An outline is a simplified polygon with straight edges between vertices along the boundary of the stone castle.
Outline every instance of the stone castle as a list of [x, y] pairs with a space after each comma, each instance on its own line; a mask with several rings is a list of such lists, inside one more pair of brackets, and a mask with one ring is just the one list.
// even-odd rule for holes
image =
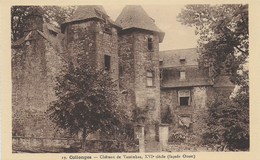
[[156, 138], [156, 123], [169, 123], [165, 117], [169, 116], [173, 119], [171, 123], [172, 130], [181, 130], [186, 127], [191, 131], [200, 133], [201, 124], [195, 120], [200, 116], [200, 111], [206, 108], [208, 103], [213, 99], [215, 94], [220, 94], [220, 92], [232, 91], [234, 85], [229, 82], [227, 74], [219, 76], [213, 80], [210, 77], [211, 71], [210, 64], [198, 62], [199, 54], [196, 49], [186, 49], [163, 51], [159, 51], [159, 43], [163, 43], [165, 33], [156, 26], [155, 22], [145, 11], [141, 6], [125, 6], [115, 22], [111, 19], [102, 6], [96, 6], [79, 6], [71, 17], [64, 22], [59, 28], [45, 22], [41, 10], [35, 10], [28, 15], [25, 23], [24, 37], [20, 39], [12, 44], [12, 78], [13, 136], [38, 137], [56, 137], [61, 136], [66, 137], [66, 134], [60, 131], [49, 121], [45, 112], [50, 103], [55, 99], [55, 93], [53, 89], [55, 85], [55, 78], [61, 70], [64, 62], [69, 61], [76, 65], [82, 63], [87, 63], [98, 68], [107, 70], [111, 76], [118, 84], [122, 105], [130, 113], [136, 107], [149, 110], [145, 122], [145, 137], [147, 141]]

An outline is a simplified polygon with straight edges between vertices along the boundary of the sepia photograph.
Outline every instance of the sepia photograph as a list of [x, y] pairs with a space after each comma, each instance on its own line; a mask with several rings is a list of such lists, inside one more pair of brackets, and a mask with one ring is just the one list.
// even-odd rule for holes
[[12, 154], [35, 153], [134, 153], [209, 152], [250, 152], [249, 81], [249, 7], [248, 3], [234, 4], [210, 4], [135, 5], [72, 5], [68, 6], [48, 5], [12, 5], [10, 9], [11, 19], [11, 50], [11, 73], [12, 97], [11, 104]]

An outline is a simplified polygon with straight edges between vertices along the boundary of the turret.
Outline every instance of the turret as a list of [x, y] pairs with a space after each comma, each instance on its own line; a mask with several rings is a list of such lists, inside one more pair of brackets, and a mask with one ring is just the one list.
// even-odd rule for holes
[[119, 80], [120, 88], [122, 92], [126, 97], [124, 103], [127, 109], [131, 110], [137, 107], [144, 109], [148, 109], [148, 113], [145, 122], [147, 124], [153, 124], [156, 122], [160, 122], [160, 91], [159, 56], [159, 43], [163, 42], [164, 33], [155, 25], [155, 21], [149, 16], [141, 6], [134, 6], [130, 5], [125, 7], [115, 22], [122, 26], [122, 30], [119, 34], [119, 64], [120, 76]]

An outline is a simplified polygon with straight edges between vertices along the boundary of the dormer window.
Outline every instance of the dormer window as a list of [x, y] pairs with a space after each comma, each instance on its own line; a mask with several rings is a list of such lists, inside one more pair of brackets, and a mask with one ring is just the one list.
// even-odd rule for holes
[[49, 32], [52, 36], [56, 37], [58, 33], [51, 30], [49, 30]]
[[184, 71], [180, 71], [180, 80], [185, 80], [186, 78], [186, 72]]
[[184, 56], [180, 56], [179, 60], [181, 64], [184, 64], [186, 61], [186, 57]]
[[112, 34], [111, 26], [109, 24], [105, 24], [104, 29], [105, 33], [110, 34]]
[[161, 57], [159, 60], [159, 65], [162, 65], [163, 63], [163, 59]]
[[148, 40], [148, 49], [149, 51], [153, 51], [154, 48], [153, 43], [153, 38], [149, 37]]

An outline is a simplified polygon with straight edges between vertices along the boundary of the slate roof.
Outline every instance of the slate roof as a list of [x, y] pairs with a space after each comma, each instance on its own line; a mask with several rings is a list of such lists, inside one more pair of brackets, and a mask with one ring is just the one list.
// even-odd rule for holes
[[164, 88], [173, 88], [188, 87], [203, 86], [212, 86], [213, 84], [213, 82], [208, 78], [200, 78], [202, 79], [197, 78], [197, 79], [186, 81], [172, 81], [162, 82], [161, 85], [162, 90]]
[[213, 86], [213, 87], [217, 88], [222, 87], [234, 87], [235, 86], [230, 80], [228, 75], [218, 75], [220, 76], [216, 77], [215, 82]]
[[[207, 74], [207, 72], [204, 72], [201, 68], [200, 70], [198, 62], [199, 54], [196, 48], [190, 48], [188, 49], [181, 49], [164, 51], [160, 51], [159, 54], [160, 59], [162, 62], [160, 66], [160, 68], [164, 73], [166, 77], [163, 77], [162, 83], [161, 84], [161, 88], [168, 88], [183, 87], [202, 86], [213, 85], [212, 81], [211, 80]], [[186, 72], [186, 79], [184, 80], [180, 80], [179, 73], [182, 70]], [[184, 63], [181, 62], [180, 59], [185, 59]]]
[[115, 22], [111, 19], [110, 19], [102, 5], [85, 5], [83, 6], [79, 6], [75, 11], [72, 16], [68, 18], [65, 22], [61, 24], [61, 29], [65, 29], [63, 28], [67, 25], [66, 24], [73, 22], [85, 20], [95, 18], [99, 19], [104, 20], [105, 17], [111, 24], [112, 24], [120, 28], [121, 28], [120, 25]]
[[161, 68], [174, 67], [181, 66], [180, 58], [185, 58], [186, 62], [185, 61], [185, 66], [192, 65], [196, 65], [197, 67], [198, 63], [199, 53], [198, 53], [196, 48], [191, 48], [187, 49], [180, 49], [174, 50], [160, 51], [159, 54], [160, 60], [162, 61]]
[[[13, 48], [18, 47], [27, 41], [34, 40], [37, 33], [38, 34], [39, 34], [49, 42], [59, 53], [63, 53], [64, 52], [64, 48], [62, 44], [62, 39], [64, 38], [62, 34], [60, 34], [60, 29], [55, 26], [48, 23], [44, 23], [43, 26], [43, 31], [37, 30], [33, 30], [29, 32], [29, 33], [13, 43], [12, 46]], [[51, 35], [50, 34], [48, 30], [49, 30], [53, 31], [57, 33], [57, 35], [58, 36], [54, 37]]]
[[159, 33], [160, 37], [160, 42], [162, 42], [164, 37], [165, 33], [158, 28], [155, 23], [155, 22], [146, 12], [140, 5], [128, 5], [126, 6], [125, 6], [120, 14], [116, 20], [116, 23], [120, 24], [122, 26], [123, 30], [126, 30], [131, 28], [135, 28], [147, 30]]

